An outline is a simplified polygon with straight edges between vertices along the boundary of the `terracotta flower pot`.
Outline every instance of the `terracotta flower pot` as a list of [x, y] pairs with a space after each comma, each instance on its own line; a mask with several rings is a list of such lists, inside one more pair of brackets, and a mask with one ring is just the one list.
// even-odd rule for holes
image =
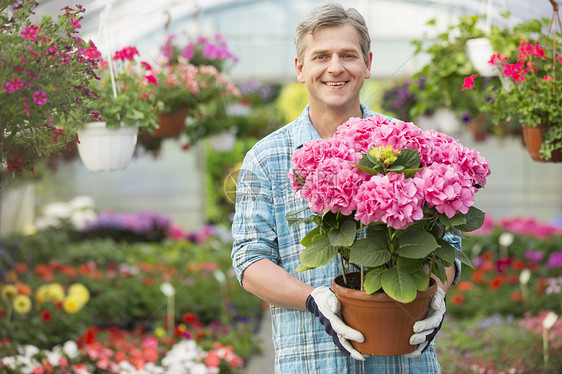
[[[380, 356], [402, 355], [414, 351], [416, 347], [408, 343], [413, 331], [414, 323], [425, 318], [432, 298], [438, 287], [433, 283], [426, 291], [419, 292], [415, 300], [410, 303], [405, 304], [392, 299], [382, 292], [377, 292], [369, 295], [362, 291], [349, 288], [343, 286], [343, 277], [340, 275], [333, 280], [332, 289], [342, 304], [342, 313], [344, 321], [350, 326], [363, 334], [365, 339], [363, 343], [352, 342], [353, 347], [361, 353]], [[347, 273], [346, 278], [359, 277], [359, 272]]]
[[164, 113], [158, 112], [157, 114], [159, 127], [155, 129], [152, 135], [156, 137], [167, 137], [178, 138], [181, 134], [185, 126], [185, 122], [189, 109], [186, 105], [171, 113]]
[[562, 162], [562, 153], [558, 150], [553, 152], [550, 159], [545, 159], [540, 156], [539, 150], [540, 150], [543, 138], [543, 134], [548, 126], [543, 124], [542, 124], [535, 127], [523, 126], [523, 139], [526, 147], [533, 161], [542, 162]]

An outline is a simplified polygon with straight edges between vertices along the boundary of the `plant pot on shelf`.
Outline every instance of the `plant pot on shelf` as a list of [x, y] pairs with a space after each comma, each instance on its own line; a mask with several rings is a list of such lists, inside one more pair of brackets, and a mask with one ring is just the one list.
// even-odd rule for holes
[[552, 157], [549, 159], [545, 159], [541, 157], [539, 152], [543, 139], [543, 135], [549, 125], [541, 124], [535, 127], [527, 126], [523, 126], [523, 140], [528, 152], [531, 157], [533, 161], [540, 162], [562, 162], [562, 152], [559, 150], [552, 152]]
[[[405, 304], [392, 299], [383, 292], [376, 292], [370, 295], [362, 291], [346, 287], [343, 282], [343, 275], [334, 278], [332, 289], [341, 303], [343, 319], [349, 326], [361, 332], [365, 339], [363, 343], [352, 341], [353, 347], [361, 353], [379, 356], [403, 355], [414, 351], [417, 347], [410, 344], [409, 340], [413, 333], [413, 326], [415, 322], [425, 318], [432, 298], [438, 287], [433, 283], [426, 291], [418, 292], [416, 299], [409, 303]], [[359, 278], [359, 272], [346, 273], [349, 282], [353, 282], [353, 278]]]
[[498, 75], [497, 69], [489, 63], [491, 57], [494, 53], [494, 50], [489, 39], [485, 38], [476, 38], [467, 40], [466, 44], [467, 54], [473, 66], [478, 72], [481, 77], [492, 77]]
[[91, 171], [107, 171], [122, 170], [127, 167], [132, 157], [135, 147], [137, 141], [138, 127], [124, 126], [117, 128], [107, 128], [105, 122], [91, 122], [77, 132], [79, 140], [78, 149], [79, 155], [86, 168]]
[[178, 138], [182, 133], [185, 126], [185, 122], [188, 114], [189, 108], [186, 106], [180, 108], [173, 112], [169, 113], [157, 112], [158, 122], [158, 128], [156, 128], [152, 134], [152, 136], [157, 137], [165, 137]]

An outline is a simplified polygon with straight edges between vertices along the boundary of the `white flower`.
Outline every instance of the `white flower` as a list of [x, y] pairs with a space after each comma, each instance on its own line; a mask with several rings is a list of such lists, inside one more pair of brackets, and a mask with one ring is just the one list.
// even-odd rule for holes
[[71, 360], [72, 359], [78, 356], [79, 352], [78, 347], [75, 341], [70, 340], [66, 342], [65, 342], [63, 346], [63, 350], [64, 354], [68, 356]]
[[87, 209], [94, 209], [94, 201], [92, 197], [85, 195], [81, 195], [75, 197], [69, 201], [69, 204], [72, 210], [77, 210], [86, 208]]
[[501, 234], [498, 240], [499, 240], [499, 244], [504, 247], [508, 247], [509, 246], [513, 243], [514, 239], [514, 235], [512, 233], [508, 232], [505, 232]]
[[175, 295], [175, 289], [172, 284], [168, 282], [165, 282], [160, 285], [160, 289], [163, 294], [167, 297], [171, 297]]

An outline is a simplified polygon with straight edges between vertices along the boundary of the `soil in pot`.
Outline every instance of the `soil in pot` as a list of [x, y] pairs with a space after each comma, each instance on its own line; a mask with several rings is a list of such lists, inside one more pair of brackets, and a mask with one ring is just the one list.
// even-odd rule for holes
[[342, 304], [342, 315], [345, 322], [351, 327], [361, 332], [365, 339], [363, 343], [352, 341], [353, 347], [361, 353], [380, 356], [402, 355], [414, 351], [416, 347], [408, 343], [413, 331], [414, 323], [425, 318], [432, 298], [437, 286], [433, 283], [426, 291], [418, 292], [417, 298], [410, 303], [405, 304], [394, 300], [381, 291], [369, 295], [359, 290], [360, 272], [346, 273], [347, 282], [351, 286], [346, 286], [341, 275], [335, 278], [332, 285], [332, 289]]

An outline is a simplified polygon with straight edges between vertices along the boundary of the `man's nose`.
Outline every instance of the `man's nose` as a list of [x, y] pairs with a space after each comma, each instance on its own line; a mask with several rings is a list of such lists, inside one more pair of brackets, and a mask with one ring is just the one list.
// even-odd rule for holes
[[343, 66], [343, 62], [339, 56], [335, 55], [330, 59], [330, 63], [328, 67], [329, 72], [333, 74], [335, 74], [339, 73], [344, 70]]

